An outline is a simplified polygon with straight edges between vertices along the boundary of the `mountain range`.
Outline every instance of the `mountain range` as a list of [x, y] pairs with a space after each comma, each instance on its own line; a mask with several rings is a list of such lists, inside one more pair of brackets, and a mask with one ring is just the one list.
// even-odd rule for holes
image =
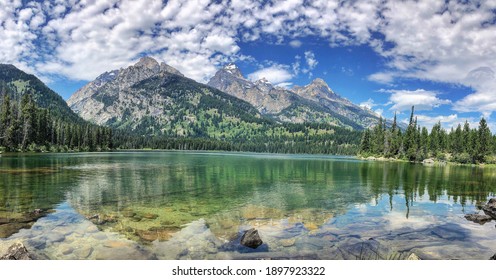
[[[235, 64], [228, 64], [217, 72], [210, 80], [207, 85], [196, 82], [186, 77], [176, 69], [164, 63], [159, 63], [151, 57], [143, 57], [134, 65], [125, 68], [104, 73], [72, 95], [67, 102], [71, 109], [84, 119], [98, 124], [137, 132], [142, 135], [194, 136], [223, 137], [234, 134], [227, 130], [235, 127], [256, 131], [261, 123], [315, 123], [326, 124], [344, 128], [361, 130], [377, 123], [379, 117], [371, 111], [356, 105], [332, 91], [322, 79], [316, 79], [306, 86], [294, 88], [290, 90], [274, 86], [265, 79], [251, 81], [245, 78]], [[247, 133], [239, 131], [235, 133]]]
[[[72, 95], [66, 103], [59, 95], [51, 90], [33, 75], [29, 75], [11, 65], [0, 65], [0, 102], [4, 103], [6, 95], [16, 102], [1, 109], [3, 116], [22, 118], [20, 122], [9, 121], [0, 123], [0, 133], [4, 139], [3, 144], [10, 150], [25, 150], [32, 143], [43, 149], [45, 143], [63, 150], [92, 150], [105, 149], [111, 146], [126, 149], [142, 148], [238, 150], [243, 151], [297, 153], [323, 153], [352, 154], [356, 153], [362, 129], [374, 124], [378, 117], [371, 112], [355, 105], [333, 92], [323, 80], [317, 79], [305, 87], [295, 87], [290, 90], [274, 86], [265, 79], [251, 81], [245, 78], [235, 64], [230, 64], [219, 70], [206, 85], [186, 77], [176, 69], [149, 57], [143, 57], [137, 63], [126, 68], [105, 72]], [[40, 111], [26, 107], [26, 101], [32, 100]], [[47, 122], [45, 130], [43, 120]]]
[[253, 82], [244, 77], [238, 67], [234, 64], [228, 64], [217, 72], [209, 81], [208, 85], [230, 94], [248, 102], [258, 109], [261, 114], [267, 115], [279, 121], [284, 122], [301, 123], [305, 122], [328, 123], [338, 126], [349, 127], [357, 129], [361, 129], [369, 127], [377, 123], [379, 118], [374, 112], [356, 105], [335, 93], [322, 79], [318, 78], [314, 80], [308, 85], [301, 87], [297, 86], [290, 90], [274, 86], [264, 78]]

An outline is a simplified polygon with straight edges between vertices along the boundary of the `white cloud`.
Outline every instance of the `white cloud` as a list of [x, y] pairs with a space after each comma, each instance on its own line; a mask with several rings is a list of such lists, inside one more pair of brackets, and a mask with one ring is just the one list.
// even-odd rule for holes
[[384, 111], [383, 109], [377, 109], [374, 111], [378, 116], [382, 116]]
[[368, 76], [368, 80], [379, 83], [384, 84], [391, 84], [394, 80], [394, 76], [392, 73], [382, 72], [378, 72]]
[[[417, 119], [418, 123], [421, 127], [425, 127], [424, 126], [430, 130], [433, 126], [439, 122], [443, 128], [447, 130], [451, 130], [451, 128], [455, 129], [459, 124], [463, 127], [464, 123], [467, 121], [471, 128], [477, 128], [479, 124], [479, 119], [472, 117], [461, 117], [457, 114], [443, 115], [430, 115], [416, 114]], [[408, 119], [404, 119], [404, 123], [408, 123]], [[494, 126], [490, 125], [492, 131]]]
[[287, 83], [293, 77], [287, 66], [281, 65], [272, 65], [272, 66], [260, 69], [252, 73], [247, 75], [248, 79], [254, 81], [259, 80], [264, 78], [273, 84], [282, 84]]
[[303, 53], [305, 54], [304, 55], [306, 63], [308, 66], [308, 68], [310, 71], [314, 69], [318, 63], [318, 62], [315, 57], [315, 54], [311, 51], [307, 51]]
[[445, 104], [451, 104], [451, 101], [446, 99], [441, 99], [437, 97], [438, 93], [421, 89], [418, 89], [413, 91], [407, 90], [381, 90], [384, 92], [388, 92], [392, 94], [389, 98], [389, 104], [393, 104], [392, 105], [389, 110], [398, 111], [405, 111], [410, 110], [413, 105], [416, 111], [431, 110]]
[[293, 40], [289, 42], [289, 45], [294, 48], [298, 48], [301, 47], [302, 43], [300, 40]]
[[375, 104], [373, 99], [371, 98], [367, 99], [369, 100], [363, 102], [359, 104], [359, 106], [369, 109], [369, 110], [378, 105], [376, 104]]
[[[14, 64], [35, 74], [60, 75], [73, 79], [91, 80], [104, 71], [127, 66], [144, 54], [149, 54], [179, 69], [187, 76], [202, 82], [214, 74], [217, 65], [242, 55], [239, 42], [262, 40], [281, 44], [287, 41], [291, 47], [301, 47], [302, 42], [295, 38], [310, 38], [314, 36], [327, 41], [330, 46], [367, 45], [384, 58], [385, 68], [369, 75], [368, 80], [391, 85], [399, 77], [460, 84], [472, 87], [473, 93], [453, 104], [453, 109], [459, 112], [480, 112], [487, 115], [496, 110], [496, 82], [494, 76], [496, 65], [496, 26], [494, 22], [494, 1], [414, 1], [374, 0], [352, 1], [328, 0], [305, 1], [301, 0], [271, 1], [246, 0], [218, 1], [200, 0], [196, 1], [126, 0], [92, 1], [0, 1], [0, 43], [0, 62]], [[314, 54], [304, 52], [306, 66], [294, 63], [293, 73], [311, 73], [318, 63]], [[288, 79], [288, 73], [279, 70], [279, 76]]]

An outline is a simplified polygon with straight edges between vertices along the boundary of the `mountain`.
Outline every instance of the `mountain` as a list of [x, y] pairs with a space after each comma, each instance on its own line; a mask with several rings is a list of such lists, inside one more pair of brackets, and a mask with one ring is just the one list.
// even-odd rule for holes
[[112, 133], [110, 129], [96, 126], [85, 121], [71, 110], [61, 96], [50, 89], [34, 75], [27, 74], [12, 65], [0, 64], [0, 150], [13, 151], [90, 151], [111, 149], [112, 145]]
[[237, 66], [231, 63], [219, 70], [209, 81], [208, 85], [248, 102], [256, 108], [261, 114], [266, 115], [280, 122], [291, 123], [302, 123], [306, 122], [325, 123], [332, 124], [337, 126], [353, 128], [362, 128], [362, 127], [318, 103], [300, 96], [294, 92], [278, 87], [274, 86], [264, 78], [253, 82], [245, 78]]
[[[277, 88], [263, 80], [253, 84], [258, 88], [269, 92], [270, 99], [281, 98], [288, 101], [288, 106], [279, 108], [267, 108], [272, 114], [262, 114], [248, 102], [207, 85], [196, 82], [184, 76], [175, 69], [150, 57], [143, 57], [138, 63], [125, 68], [104, 73], [77, 91], [68, 101], [69, 106], [83, 118], [96, 124], [108, 126], [114, 129], [114, 146], [124, 149], [136, 149], [145, 148], [168, 149], [227, 150], [280, 153], [303, 153], [352, 154], [356, 153], [361, 135], [361, 131], [348, 129], [354, 124], [347, 124], [326, 111], [325, 107], [283, 89]], [[236, 66], [226, 66], [225, 71], [234, 76], [243, 77]], [[298, 120], [303, 117], [325, 120], [320, 123], [304, 123]]]
[[53, 116], [59, 118], [63, 118], [68, 121], [80, 123], [84, 121], [70, 109], [62, 97], [49, 88], [40, 80], [35, 76], [24, 72], [20, 70], [13, 65], [7, 64], [0, 64], [0, 101], [3, 101], [6, 95], [9, 95], [11, 99], [20, 102], [23, 95], [28, 93], [36, 105], [41, 108], [48, 109]]
[[241, 132], [247, 133], [258, 128], [265, 123], [270, 123], [270, 120], [261, 116], [256, 109], [246, 102], [218, 90], [196, 82], [183, 76], [180, 72], [164, 63], [159, 64], [156, 60], [150, 57], [144, 57], [136, 64], [126, 68], [105, 73], [76, 92], [68, 101], [69, 106], [83, 118], [94, 123], [134, 132], [143, 135], [161, 135], [179, 137], [191, 137], [202, 136], [218, 138], [229, 138]]
[[292, 88], [292, 91], [304, 98], [320, 104], [329, 110], [347, 118], [353, 122], [365, 128], [375, 125], [378, 122], [379, 118], [374, 112], [365, 108], [359, 106], [340, 96], [333, 91], [324, 80], [317, 78], [307, 85], [302, 87], [296, 86]]
[[362, 129], [373, 125], [377, 123], [379, 117], [369, 110], [360, 107], [333, 92], [327, 84], [321, 79], [316, 79], [309, 85], [302, 87], [295, 87], [291, 90], [288, 90], [272, 86], [265, 78], [254, 82], [247, 80], [241, 73], [238, 67], [233, 64], [228, 64], [214, 75], [207, 84], [248, 102], [257, 108], [261, 114], [267, 115], [271, 116], [280, 121], [297, 123], [308, 122], [332, 123], [339, 126], [345, 126]]

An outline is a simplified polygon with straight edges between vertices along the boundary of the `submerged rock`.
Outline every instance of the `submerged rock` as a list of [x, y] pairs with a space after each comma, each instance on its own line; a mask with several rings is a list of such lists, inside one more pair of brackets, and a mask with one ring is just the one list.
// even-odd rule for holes
[[496, 219], [496, 198], [491, 198], [487, 204], [482, 207], [482, 211], [483, 210], [485, 214], [490, 216], [494, 219]]
[[468, 214], [464, 216], [468, 221], [471, 221], [482, 225], [492, 220], [492, 217], [487, 215], [475, 214]]
[[6, 254], [1, 257], [0, 256], [0, 260], [30, 260], [32, 259], [28, 251], [25, 246], [22, 243], [18, 242], [9, 247], [9, 248]]
[[253, 228], [248, 230], [243, 234], [240, 243], [244, 246], [255, 249], [259, 247], [263, 242], [260, 237], [257, 230]]
[[408, 260], [421, 260], [421, 258], [414, 253], [412, 253], [405, 259]]

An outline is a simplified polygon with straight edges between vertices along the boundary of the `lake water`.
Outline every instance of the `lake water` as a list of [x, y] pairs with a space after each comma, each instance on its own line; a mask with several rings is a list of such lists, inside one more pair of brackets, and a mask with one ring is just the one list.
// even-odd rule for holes
[[[362, 161], [346, 157], [205, 152], [127, 152], [29, 155], [1, 155], [0, 160], [0, 253], [15, 241], [22, 241], [35, 257], [41, 259], [363, 259], [406, 259], [414, 254], [422, 259], [487, 259], [496, 252], [496, 230], [494, 221], [481, 225], [465, 220], [464, 214], [482, 212], [479, 207], [496, 194], [496, 169], [464, 166], [424, 166], [420, 164]], [[241, 233], [250, 228], [257, 228], [264, 244], [255, 250], [239, 245]]]

